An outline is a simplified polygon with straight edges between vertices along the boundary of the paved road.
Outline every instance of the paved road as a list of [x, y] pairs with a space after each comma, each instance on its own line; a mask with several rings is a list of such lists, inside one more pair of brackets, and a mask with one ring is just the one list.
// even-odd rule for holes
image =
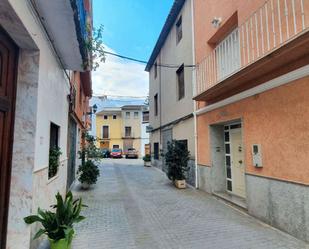
[[289, 249], [309, 248], [302, 242], [286, 234], [276, 230], [202, 192], [193, 189], [179, 190], [175, 189], [162, 173], [154, 168], [144, 168], [140, 160], [110, 160], [101, 161], [101, 176], [96, 186], [88, 191], [80, 191], [76, 186], [75, 194], [81, 196], [88, 207], [83, 213], [88, 219], [76, 226], [76, 237], [73, 244], [73, 249], [131, 249], [135, 248], [154, 249], [234, 249], [265, 248], [278, 249], [291, 248]]

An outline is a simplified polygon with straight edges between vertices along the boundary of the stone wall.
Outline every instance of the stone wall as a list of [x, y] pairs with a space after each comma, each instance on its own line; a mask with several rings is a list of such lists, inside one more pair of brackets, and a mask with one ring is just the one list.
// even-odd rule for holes
[[309, 232], [308, 228], [309, 220], [309, 193], [308, 186], [270, 179], [247, 174], [246, 177], [247, 199], [247, 204], [249, 213], [254, 216], [273, 226], [285, 231], [302, 240], [309, 242]]

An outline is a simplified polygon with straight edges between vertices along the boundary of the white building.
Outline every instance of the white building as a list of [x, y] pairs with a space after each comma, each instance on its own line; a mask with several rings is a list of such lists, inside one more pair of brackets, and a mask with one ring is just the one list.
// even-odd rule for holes
[[150, 122], [150, 127], [151, 133], [150, 138], [153, 164], [164, 171], [166, 170], [161, 156], [161, 151], [166, 152], [167, 148], [167, 143], [173, 139], [177, 140], [181, 140], [186, 143], [191, 155], [190, 168], [187, 179], [191, 185], [195, 185], [195, 149], [194, 126], [194, 119], [193, 114], [194, 110], [193, 91], [193, 84], [194, 66], [193, 50], [192, 9], [192, 0], [176, 0], [173, 5], [148, 62], [146, 69], [149, 73], [149, 82]]
[[[1, 183], [0, 190], [1, 194], [0, 207], [0, 248], [15, 249], [22, 249], [37, 248], [37, 242], [31, 240], [37, 227], [26, 225], [23, 220], [24, 217], [36, 211], [38, 206], [44, 209], [49, 208], [54, 202], [54, 196], [58, 190], [63, 194], [67, 191], [67, 167], [68, 153], [67, 149], [68, 133], [68, 117], [69, 109], [68, 96], [70, 92], [69, 75], [71, 71], [84, 71], [82, 66], [88, 59], [87, 51], [82, 45], [86, 34], [86, 28], [87, 8], [91, 8], [91, 1], [74, 0], [50, 1], [26, 0], [28, 1], [2, 0], [0, 4], [0, 77], [1, 81], [0, 94], [0, 135], [2, 147], [0, 145]], [[60, 166], [55, 176], [49, 178], [49, 151], [52, 143], [56, 143], [61, 150]]]

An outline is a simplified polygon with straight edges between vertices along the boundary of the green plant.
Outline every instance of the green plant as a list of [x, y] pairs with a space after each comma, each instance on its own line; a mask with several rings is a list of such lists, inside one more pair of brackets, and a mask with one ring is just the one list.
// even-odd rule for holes
[[77, 152], [79, 153], [79, 157], [82, 161], [82, 164], [84, 164], [86, 160], [93, 159], [93, 160], [97, 160], [102, 157], [102, 153], [101, 153], [100, 149], [97, 148], [95, 144], [96, 140], [96, 139], [94, 136], [90, 135], [86, 132], [85, 131], [82, 135], [83, 140], [84, 138], [85, 143], [82, 148], [81, 151]]
[[48, 173], [48, 177], [51, 178], [56, 175], [59, 167], [59, 160], [60, 156], [62, 153], [59, 147], [54, 147], [50, 149], [49, 154], [49, 164]]
[[151, 155], [150, 154], [146, 154], [143, 158], [144, 161], [146, 162], [150, 162], [151, 160]]
[[79, 174], [78, 179], [81, 183], [94, 184], [97, 182], [97, 179], [100, 174], [99, 168], [95, 165], [93, 161], [89, 160], [83, 164], [79, 166], [77, 173]]
[[58, 241], [62, 239], [66, 240], [68, 245], [70, 245], [74, 234], [73, 224], [81, 221], [85, 219], [85, 217], [80, 215], [81, 208], [86, 206], [82, 204], [82, 199], [73, 200], [73, 196], [71, 192], [67, 193], [64, 200], [58, 191], [55, 197], [56, 197], [57, 203], [51, 206], [56, 212], [38, 209], [38, 215], [31, 215], [24, 218], [25, 223], [30, 224], [37, 222], [42, 224], [43, 228], [38, 231], [35, 235], [33, 239], [36, 239], [45, 233], [48, 237], [48, 238], [54, 241]]
[[172, 142], [168, 142], [167, 154], [165, 152], [164, 157], [167, 168], [168, 168], [167, 175], [170, 180], [185, 180], [186, 178], [186, 174], [184, 173], [189, 170], [188, 166], [188, 162], [190, 158], [190, 153], [187, 149], [185, 143], [181, 142], [183, 141], [172, 140]]
[[83, 66], [85, 70], [89, 68], [95, 71], [100, 65], [100, 63], [105, 62], [105, 55], [102, 37], [104, 26], [102, 25], [101, 24], [98, 28], [92, 27], [89, 24], [87, 27], [88, 34], [93, 34], [88, 36], [84, 43], [84, 46], [91, 58], [91, 60], [86, 62], [85, 62]]

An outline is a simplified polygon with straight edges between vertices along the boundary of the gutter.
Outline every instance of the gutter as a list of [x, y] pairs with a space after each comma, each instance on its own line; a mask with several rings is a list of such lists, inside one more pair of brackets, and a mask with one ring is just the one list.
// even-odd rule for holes
[[[199, 188], [199, 184], [198, 179], [199, 179], [198, 174], [198, 146], [197, 141], [198, 137], [197, 130], [197, 113], [196, 115], [197, 107], [197, 103], [194, 99], [193, 102], [194, 100], [193, 106], [194, 104], [194, 110], [193, 114], [194, 118], [194, 137], [195, 157], [195, 188], [197, 189]], [[194, 43], [195, 45], [195, 39], [194, 34], [195, 36], [194, 29], [194, 0], [191, 0], [191, 8], [192, 28], [192, 49], [193, 65], [195, 62], [195, 48]], [[195, 96], [196, 92], [196, 87], [195, 89], [196, 83], [195, 85], [196, 79], [196, 68], [193, 68], [192, 75], [192, 84], [193, 84], [192, 88]]]

